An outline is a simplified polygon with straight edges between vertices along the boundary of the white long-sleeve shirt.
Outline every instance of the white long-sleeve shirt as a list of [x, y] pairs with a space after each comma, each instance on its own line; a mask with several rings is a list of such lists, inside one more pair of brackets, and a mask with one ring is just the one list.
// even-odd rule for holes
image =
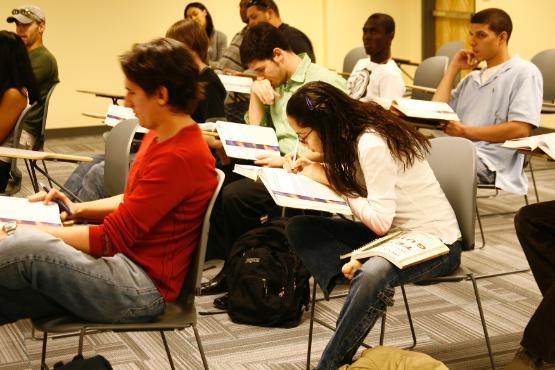
[[385, 141], [377, 134], [373, 132], [366, 132], [360, 136], [358, 143], [358, 157], [368, 194], [366, 198], [360, 197], [347, 199], [354, 215], [373, 231], [380, 235], [384, 235], [393, 227], [399, 227], [426, 232], [439, 238], [446, 244], [452, 244], [460, 237], [460, 233], [455, 214], [427, 162], [418, 160], [410, 167], [405, 170], [402, 163], [393, 158]]

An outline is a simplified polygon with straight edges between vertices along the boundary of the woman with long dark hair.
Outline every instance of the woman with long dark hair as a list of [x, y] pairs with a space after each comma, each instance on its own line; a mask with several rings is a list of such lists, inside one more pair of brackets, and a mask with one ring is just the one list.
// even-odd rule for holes
[[[39, 97], [35, 79], [25, 45], [19, 36], [12, 32], [6, 31], [0, 31], [0, 146], [4, 146], [13, 147], [13, 142], [14, 128], [21, 114], [28, 105], [38, 101]], [[11, 160], [7, 158], [0, 157], [0, 192], [4, 191], [10, 178]]]
[[201, 2], [193, 2], [186, 5], [184, 12], [184, 18], [188, 18], [197, 22], [205, 31], [210, 40], [210, 44], [208, 50], [208, 62], [210, 63], [218, 61], [221, 58], [223, 51], [227, 46], [227, 36], [222, 32], [216, 30], [211, 16], [207, 8]]
[[[317, 216], [298, 216], [291, 219], [287, 228], [288, 240], [327, 296], [339, 280], [345, 278], [351, 280], [349, 294], [338, 318], [337, 327], [320, 360], [317, 369], [336, 369], [345, 363], [350, 363], [358, 348], [376, 321], [383, 313], [387, 305], [392, 305], [395, 286], [402, 282], [407, 283], [452, 272], [459, 266], [461, 248], [460, 233], [454, 213], [425, 158], [429, 145], [427, 139], [407, 123], [373, 103], [364, 103], [350, 98], [343, 92], [324, 82], [312, 82], [303, 86], [290, 99], [287, 108], [289, 122], [301, 141], [314, 151], [323, 153], [323, 163], [312, 162], [301, 155], [293, 164], [291, 155], [287, 156], [285, 167], [294, 172], [299, 172], [329, 186], [347, 200], [353, 213], [359, 221], [355, 221]], [[449, 247], [450, 253], [402, 270], [382, 257], [372, 257], [364, 261], [352, 260], [345, 264], [338, 256], [350, 252], [376, 238], [385, 235], [394, 227], [425, 232], [438, 238]]]

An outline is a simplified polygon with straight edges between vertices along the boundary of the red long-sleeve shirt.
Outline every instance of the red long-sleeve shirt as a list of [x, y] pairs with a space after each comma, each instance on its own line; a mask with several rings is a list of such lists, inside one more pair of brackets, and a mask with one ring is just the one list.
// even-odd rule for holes
[[182, 129], [173, 137], [161, 143], [157, 141], [155, 132], [146, 133], [129, 174], [123, 201], [116, 210], [104, 218], [103, 224], [89, 227], [90, 254], [97, 257], [106, 256], [122, 253], [143, 268], [157, 286], [162, 296], [168, 301], [176, 300], [191, 262], [191, 255], [198, 246], [204, 214], [217, 183], [214, 160], [196, 124]]

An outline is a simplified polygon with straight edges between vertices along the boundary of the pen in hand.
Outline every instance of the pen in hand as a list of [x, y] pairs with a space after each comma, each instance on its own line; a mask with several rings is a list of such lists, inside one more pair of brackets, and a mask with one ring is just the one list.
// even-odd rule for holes
[[[68, 216], [71, 216], [72, 214], [71, 210], [70, 209], [62, 200], [58, 199], [52, 199], [52, 201], [56, 203], [59, 206], [60, 212], [65, 211]], [[51, 189], [47, 186], [41, 183], [39, 183], [40, 187], [47, 193], [49, 193]]]
[[299, 143], [299, 139], [298, 136], [295, 144], [293, 156], [292, 161], [292, 165], [293, 167], [295, 163], [297, 158], [298, 148]]

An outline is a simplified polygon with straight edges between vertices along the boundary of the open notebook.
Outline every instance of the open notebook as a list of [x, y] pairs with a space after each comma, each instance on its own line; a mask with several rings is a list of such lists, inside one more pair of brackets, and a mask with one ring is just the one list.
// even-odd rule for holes
[[449, 248], [437, 238], [429, 234], [417, 231], [393, 230], [385, 236], [375, 240], [357, 249], [350, 253], [340, 256], [340, 258], [362, 259], [374, 256], [380, 256], [388, 260], [400, 269], [403, 269], [434, 258], [444, 254], [449, 253]]
[[275, 202], [280, 206], [301, 209], [309, 209], [348, 215], [352, 214], [351, 210], [346, 200], [339, 196], [328, 187], [313, 180], [303, 175], [290, 173], [281, 168], [271, 168], [236, 164], [233, 171], [256, 181], [258, 178], [265, 185]]
[[43, 224], [51, 226], [62, 226], [60, 218], [59, 209], [57, 204], [53, 203], [46, 205], [41, 202], [30, 202], [25, 198], [0, 196], [0, 223], [12, 221], [24, 224]]
[[555, 160], [555, 133], [550, 133], [548, 134], [538, 135], [522, 138], [510, 140], [505, 141], [505, 142], [502, 146], [507, 148], [518, 149], [524, 149], [532, 151], [538, 150], [548, 155], [550, 158]]
[[401, 98], [393, 100], [392, 107], [393, 109], [399, 111], [406, 119], [411, 120], [430, 122], [453, 121], [460, 121], [459, 117], [447, 103]]

